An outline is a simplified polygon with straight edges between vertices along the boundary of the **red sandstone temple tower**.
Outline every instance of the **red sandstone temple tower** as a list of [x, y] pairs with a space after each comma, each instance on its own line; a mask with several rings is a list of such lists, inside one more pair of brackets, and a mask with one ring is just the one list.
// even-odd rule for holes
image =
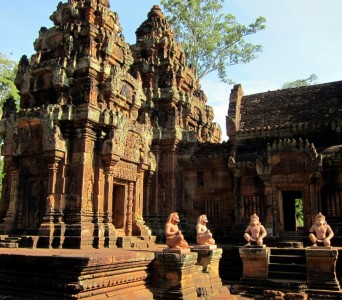
[[143, 186], [145, 174], [152, 174], [157, 166], [154, 155], [150, 150], [152, 139], [152, 129], [149, 116], [143, 113], [138, 119], [139, 110], [146, 101], [139, 76], [134, 77], [129, 72], [133, 59], [129, 45], [124, 41], [117, 14], [109, 10], [109, 0], [89, 1], [69, 0], [67, 4], [60, 3], [51, 17], [55, 27], [41, 29], [34, 45], [36, 53], [29, 59], [24, 55], [20, 61], [16, 84], [20, 92], [20, 110], [18, 114], [10, 99], [5, 105], [1, 125], [4, 142], [3, 149], [5, 178], [3, 182], [2, 199], [0, 210], [4, 221], [0, 226], [2, 234], [15, 233], [39, 236], [38, 247], [89, 248], [115, 247], [118, 236], [122, 243], [129, 246], [133, 235], [145, 236], [144, 243], [154, 242], [149, 229], [143, 225]]
[[194, 74], [194, 70], [186, 65], [184, 52], [181, 46], [175, 39], [173, 31], [163, 14], [159, 6], [154, 6], [148, 14], [148, 19], [142, 23], [136, 32], [137, 42], [132, 48], [135, 62], [134, 69], [141, 77], [148, 104], [145, 108], [151, 116], [151, 121], [153, 125], [153, 141], [151, 151], [156, 155], [157, 167], [155, 176], [146, 182], [146, 197], [145, 213], [149, 215], [167, 216], [168, 212], [176, 210], [187, 213], [187, 207], [184, 208], [182, 179], [182, 175], [179, 163], [182, 157], [192, 153], [195, 142], [204, 142], [219, 143], [221, 139], [221, 130], [218, 124], [213, 123], [214, 114], [212, 108], [206, 105], [207, 99]]

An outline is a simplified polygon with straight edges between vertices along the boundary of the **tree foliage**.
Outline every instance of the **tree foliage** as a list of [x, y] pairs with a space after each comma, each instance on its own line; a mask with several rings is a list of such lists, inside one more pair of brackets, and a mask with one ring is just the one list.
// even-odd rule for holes
[[10, 59], [4, 54], [0, 52], [0, 109], [1, 109], [4, 102], [7, 98], [12, 97], [18, 101], [19, 97], [18, 91], [15, 86], [14, 81], [16, 75], [17, 69], [17, 62], [14, 61]]
[[301, 199], [295, 199], [295, 210], [297, 226], [299, 227], [303, 227], [304, 226], [304, 222], [303, 205], [303, 200]]
[[318, 77], [316, 74], [312, 74], [306, 79], [300, 79], [290, 82], [284, 83], [281, 88], [283, 89], [294, 88], [302, 87], [312, 85], [317, 84], [317, 81]]
[[265, 29], [265, 18], [259, 16], [254, 22], [247, 26], [238, 23], [235, 16], [231, 14], [223, 14], [222, 11], [224, 0], [160, 0], [163, 6], [165, 11], [171, 15], [166, 17], [174, 30], [177, 40], [182, 43], [187, 59], [187, 63], [195, 68], [196, 74], [199, 80], [213, 71], [217, 71], [221, 80], [225, 82], [229, 82], [227, 74], [227, 67], [241, 63], [247, 63], [256, 58], [258, 52], [262, 51], [262, 46], [246, 42], [244, 38], [261, 30]]

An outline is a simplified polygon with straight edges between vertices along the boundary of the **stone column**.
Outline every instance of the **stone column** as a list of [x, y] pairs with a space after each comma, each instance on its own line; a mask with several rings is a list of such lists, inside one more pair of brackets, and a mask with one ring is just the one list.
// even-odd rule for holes
[[239, 250], [240, 256], [242, 260], [243, 265], [243, 269], [242, 280], [253, 280], [253, 281], [257, 280], [262, 281], [267, 280], [268, 276], [268, 268], [269, 248], [253, 247], [241, 247]]
[[126, 236], [132, 236], [133, 220], [132, 221], [133, 215], [133, 206], [134, 188], [134, 183], [132, 182], [130, 182], [128, 186], [127, 206], [127, 217], [126, 228], [125, 232]]
[[307, 275], [308, 285], [309, 289], [322, 290], [333, 290], [338, 291], [340, 290], [340, 286], [336, 276], [336, 263], [338, 255], [338, 250], [331, 247], [312, 247], [310, 248], [306, 248]]
[[9, 233], [11, 230], [15, 228], [15, 225], [18, 207], [19, 195], [19, 171], [16, 169], [14, 167], [11, 171], [10, 188], [10, 200], [9, 205], [4, 222], [5, 223], [1, 224], [2, 232], [5, 234]]
[[74, 130], [74, 135], [70, 137], [73, 141], [73, 151], [70, 155], [70, 164], [68, 168], [70, 172], [69, 181], [70, 188], [66, 192], [68, 193], [69, 199], [66, 205], [65, 222], [69, 225], [66, 227], [65, 238], [62, 248], [75, 249], [92, 249], [95, 241], [94, 236], [93, 209], [94, 201], [93, 203], [94, 183], [94, 168], [93, 164], [94, 160], [94, 143], [96, 140], [96, 132], [92, 129], [90, 124], [86, 124]]
[[272, 190], [270, 198], [271, 196], [272, 198], [272, 206], [273, 224], [273, 235], [274, 237], [278, 237], [279, 235], [280, 216], [279, 212], [278, 203], [280, 195], [280, 191], [278, 190], [276, 186], [272, 186]]
[[242, 223], [242, 219], [243, 207], [241, 201], [241, 177], [240, 170], [236, 168], [234, 176], [235, 177], [234, 186], [235, 205], [235, 210], [236, 224], [240, 224]]
[[172, 300], [177, 299], [190, 300], [197, 299], [196, 287], [194, 283], [194, 278], [199, 276], [202, 271], [202, 266], [196, 265], [198, 256], [197, 253], [192, 252], [187, 254], [155, 252], [155, 258], [151, 265], [151, 289], [156, 299]]
[[116, 248], [116, 244], [117, 236], [114, 224], [113, 223], [113, 166], [109, 166], [105, 168], [105, 176], [104, 199], [104, 238], [105, 236], [104, 246], [107, 247], [112, 248]]
[[148, 215], [150, 212], [150, 203], [152, 194], [151, 192], [151, 188], [152, 178], [151, 174], [148, 173], [148, 174], [145, 181], [146, 183], [144, 186], [145, 192], [143, 212], [144, 215]]
[[152, 190], [154, 190], [154, 192], [150, 199], [152, 203], [151, 202], [150, 209], [151, 207], [150, 213], [156, 214], [160, 213], [159, 202], [159, 196], [160, 188], [159, 179], [159, 175], [160, 169], [159, 171], [160, 161], [160, 147], [157, 145], [153, 151], [154, 154], [156, 158], [156, 163], [157, 167], [156, 169], [156, 173], [154, 177], [154, 185]]
[[[45, 215], [42, 223], [39, 228], [38, 234], [39, 236], [37, 244], [37, 248], [60, 248], [63, 241], [63, 238], [65, 226], [61, 219], [62, 219], [62, 215], [58, 208], [59, 199], [56, 199], [56, 188], [57, 180], [58, 164], [61, 158], [55, 156], [49, 158], [50, 162], [48, 165], [48, 184], [47, 188], [46, 209]], [[59, 223], [55, 231], [55, 221]]]

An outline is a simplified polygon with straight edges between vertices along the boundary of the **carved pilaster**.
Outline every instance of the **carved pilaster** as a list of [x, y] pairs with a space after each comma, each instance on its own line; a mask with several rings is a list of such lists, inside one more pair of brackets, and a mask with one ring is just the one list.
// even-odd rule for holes
[[133, 199], [134, 187], [134, 183], [132, 182], [130, 182], [128, 186], [127, 206], [127, 216], [126, 231], [125, 229], [126, 236], [130, 236], [132, 235], [133, 223]]
[[0, 226], [1, 231], [5, 234], [9, 233], [15, 226], [16, 219], [18, 207], [19, 195], [19, 171], [15, 168], [11, 170], [10, 189], [10, 201], [6, 216], [4, 219], [4, 224], [3, 222]]
[[116, 248], [117, 233], [116, 232], [115, 227], [113, 223], [113, 201], [112, 197], [113, 193], [113, 166], [109, 166], [105, 168], [105, 176], [104, 199], [104, 221], [103, 219], [104, 225], [104, 235], [105, 239], [104, 244], [105, 247], [114, 248]]
[[58, 206], [59, 201], [55, 197], [60, 194], [55, 192], [58, 190], [56, 189], [58, 168], [58, 164], [62, 157], [56, 156], [52, 157], [48, 157], [49, 162], [48, 165], [48, 182], [46, 204], [46, 212], [43, 221], [40, 225], [38, 233], [39, 237], [37, 244], [37, 247], [42, 248], [50, 248], [52, 247], [59, 248], [64, 239], [64, 235], [65, 225], [62, 219], [63, 214], [62, 213]]
[[236, 169], [235, 171], [234, 178], [234, 186], [235, 204], [235, 208], [236, 224], [240, 224], [242, 223], [243, 211], [242, 201], [241, 194], [241, 177], [240, 170]]

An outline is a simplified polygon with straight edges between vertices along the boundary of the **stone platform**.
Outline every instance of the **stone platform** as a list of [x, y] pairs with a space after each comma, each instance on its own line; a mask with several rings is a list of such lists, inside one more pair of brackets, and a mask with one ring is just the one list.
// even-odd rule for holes
[[152, 300], [153, 296], [145, 282], [148, 276], [147, 268], [154, 258], [154, 252], [117, 249], [111, 250], [68, 250], [26, 249], [0, 249], [0, 299], [29, 299], [33, 300], [40, 299], [48, 300], [65, 299], [113, 299], [117, 300], [126, 299]]
[[241, 299], [237, 296], [231, 295], [227, 287], [222, 286], [222, 282], [219, 276], [218, 267], [222, 253], [222, 249], [192, 251], [186, 254], [168, 253], [162, 252], [166, 245], [157, 245], [153, 248], [142, 250], [110, 249], [88, 250], [4, 248], [0, 250], [0, 300], [9, 299], [51, 300], [70, 299], [100, 300], [105, 299], [121, 300], [184, 299], [193, 299], [228, 300]]

